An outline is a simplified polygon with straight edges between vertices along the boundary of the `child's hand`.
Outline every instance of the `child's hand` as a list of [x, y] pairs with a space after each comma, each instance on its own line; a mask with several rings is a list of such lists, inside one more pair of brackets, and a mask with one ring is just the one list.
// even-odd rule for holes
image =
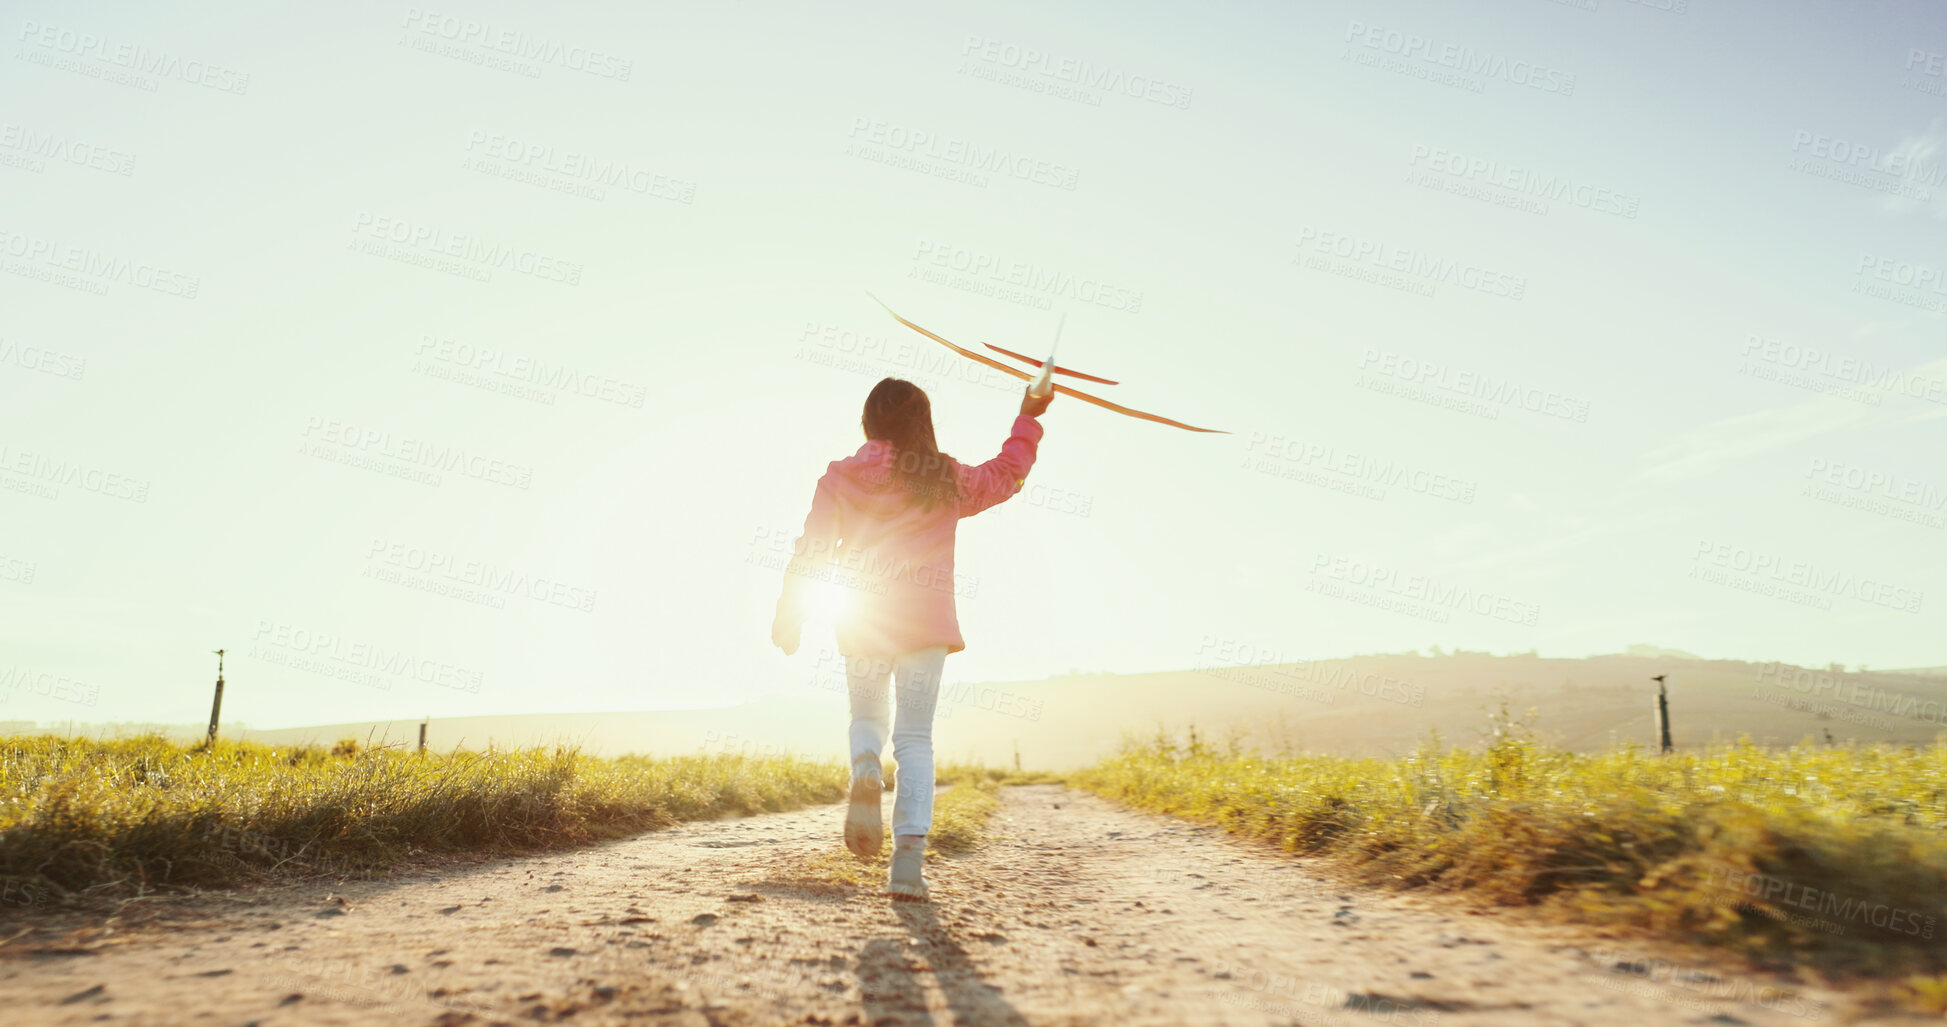
[[802, 624], [780, 612], [775, 616], [771, 631], [772, 643], [780, 648], [786, 656], [794, 654], [799, 645]]
[[1054, 395], [1052, 389], [1048, 395], [1041, 397], [1035, 397], [1031, 391], [1026, 392], [1019, 412], [1023, 415], [1037, 418], [1046, 411]]

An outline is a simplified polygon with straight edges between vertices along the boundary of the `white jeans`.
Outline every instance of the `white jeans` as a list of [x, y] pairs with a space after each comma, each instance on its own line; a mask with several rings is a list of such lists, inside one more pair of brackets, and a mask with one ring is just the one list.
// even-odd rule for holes
[[[930, 829], [934, 795], [934, 756], [931, 733], [947, 647], [939, 646], [890, 657], [846, 657], [851, 716], [850, 752], [853, 765], [864, 756], [879, 759], [890, 731], [897, 767], [892, 825], [893, 835], [925, 835]], [[888, 680], [896, 682], [896, 719], [888, 717]]]

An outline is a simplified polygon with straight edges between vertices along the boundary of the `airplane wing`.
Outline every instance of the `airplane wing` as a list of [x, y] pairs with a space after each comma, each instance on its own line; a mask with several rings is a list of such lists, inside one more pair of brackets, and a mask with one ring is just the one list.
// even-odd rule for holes
[[1033, 375], [985, 356], [958, 346], [940, 336], [917, 325], [894, 312], [869, 291], [867, 295], [877, 303], [896, 320], [910, 328], [944, 345], [962, 355], [1024, 380], [1032, 380]]
[[[1108, 385], [1120, 384], [1116, 381], [1096, 376], [1055, 365], [1053, 373], [1060, 374]], [[990, 349], [1012, 358], [1032, 365], [1038, 369], [1043, 361], [988, 343], [981, 343]]]
[[[1070, 388], [1064, 385], [1054, 385], [1055, 391], [1125, 415], [1168, 425], [1195, 432], [1228, 434], [1228, 431], [1196, 427], [1172, 419], [1126, 407]], [[902, 324], [944, 345], [962, 355], [1024, 380], [1030, 380], [1034, 377], [1025, 372], [954, 344], [940, 336], [908, 320], [894, 312], [874, 295], [868, 292], [868, 296], [881, 306], [891, 316]]]
[[1125, 415], [1168, 425], [1195, 432], [1229, 434], [1226, 430], [1197, 427], [1158, 415], [1133, 409], [1075, 390], [1063, 385], [1055, 384], [1055, 391]]

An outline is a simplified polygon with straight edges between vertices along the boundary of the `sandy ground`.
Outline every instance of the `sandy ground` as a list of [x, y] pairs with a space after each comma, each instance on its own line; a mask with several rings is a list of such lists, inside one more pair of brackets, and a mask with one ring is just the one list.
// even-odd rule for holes
[[382, 881], [291, 885], [168, 900], [106, 925], [13, 917], [0, 925], [0, 1023], [14, 1024], [513, 1024], [570, 1020], [578, 1024], [1379, 1024], [1418, 1027], [1482, 1024], [1766, 1024], [1935, 1022], [1893, 1017], [1866, 1019], [1848, 996], [1725, 971], [1659, 948], [1335, 883], [1313, 865], [1185, 823], [1125, 810], [1055, 785], [1007, 789], [994, 840], [972, 856], [928, 865], [934, 902], [896, 905], [874, 886], [834, 883], [842, 807], [689, 825], [562, 855], [426, 870]]

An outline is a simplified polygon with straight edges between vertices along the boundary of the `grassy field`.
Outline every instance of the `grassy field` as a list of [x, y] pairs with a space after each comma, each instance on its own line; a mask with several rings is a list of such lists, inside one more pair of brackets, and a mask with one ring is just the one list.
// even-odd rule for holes
[[1832, 971], [1918, 974], [1916, 989], [1939, 988], [1931, 975], [1947, 965], [1947, 747], [1878, 746], [1765, 749], [1741, 743], [1662, 756], [1631, 748], [1580, 755], [1542, 747], [1504, 713], [1488, 745], [1472, 749], [1444, 748], [1433, 741], [1400, 760], [1261, 754], [1160, 736], [1070, 778], [1070, 782], [1126, 804], [1212, 823], [1295, 851], [1328, 855], [1364, 881], [1397, 887], [1459, 890], [1491, 902], [1537, 906], [1580, 920], [1638, 927], [1681, 939], [1733, 946], [1764, 963], [1808, 961]]
[[[71, 897], [120, 897], [173, 887], [223, 887], [285, 874], [357, 874], [440, 853], [514, 854], [582, 844], [686, 821], [791, 809], [842, 799], [848, 774], [840, 764], [792, 757], [742, 755], [596, 758], [561, 748], [421, 755], [395, 747], [364, 749], [349, 739], [332, 748], [220, 743], [211, 752], [151, 737], [95, 743], [42, 736], [0, 738], [0, 906], [51, 905]], [[1000, 785], [1047, 778], [950, 763], [939, 768], [940, 793], [930, 847], [937, 855], [964, 855], [983, 841]]]
[[690, 820], [790, 809], [841, 799], [847, 772], [839, 764], [791, 757], [705, 756], [594, 758], [566, 749], [420, 755], [395, 748], [364, 750], [347, 741], [332, 749], [223, 743], [206, 752], [152, 738], [91, 743], [46, 736], [0, 738], [0, 905], [41, 905], [81, 895], [124, 896], [166, 887], [233, 885], [279, 873], [356, 873], [438, 853], [517, 853], [581, 844]]

